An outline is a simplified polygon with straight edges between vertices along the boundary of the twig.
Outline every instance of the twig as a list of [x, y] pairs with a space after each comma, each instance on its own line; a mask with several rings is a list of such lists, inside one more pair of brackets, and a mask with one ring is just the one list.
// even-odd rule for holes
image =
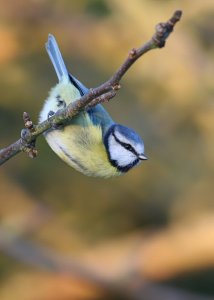
[[37, 151], [35, 148], [35, 142], [38, 136], [53, 126], [53, 124], [62, 124], [76, 115], [88, 107], [92, 107], [100, 103], [107, 101], [115, 96], [117, 91], [120, 87], [120, 81], [124, 75], [137, 59], [150, 50], [164, 47], [166, 40], [172, 31], [176, 23], [181, 19], [182, 12], [178, 9], [166, 23], [159, 23], [156, 27], [155, 33], [151, 39], [140, 47], [136, 49], [134, 48], [130, 51], [128, 56], [124, 62], [110, 79], [98, 87], [96, 88], [90, 89], [88, 93], [79, 99], [67, 106], [67, 108], [60, 110], [53, 116], [40, 124], [34, 126], [27, 113], [24, 114], [27, 119], [24, 120], [26, 129], [22, 130], [21, 138], [17, 141], [4, 149], [0, 150], [0, 165], [2, 164], [17, 154], [22, 151], [26, 152], [30, 158], [37, 157]]
[[115, 98], [116, 92], [117, 91], [113, 90], [111, 91], [110, 91], [105, 94], [101, 95], [90, 102], [86, 107], [86, 109], [96, 106], [98, 104], [109, 102], [114, 96]]

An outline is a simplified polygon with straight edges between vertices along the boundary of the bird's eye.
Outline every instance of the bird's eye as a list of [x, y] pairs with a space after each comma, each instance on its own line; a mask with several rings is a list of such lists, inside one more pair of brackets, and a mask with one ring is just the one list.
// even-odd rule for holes
[[124, 144], [124, 148], [130, 151], [134, 150], [133, 149], [131, 145], [129, 144]]

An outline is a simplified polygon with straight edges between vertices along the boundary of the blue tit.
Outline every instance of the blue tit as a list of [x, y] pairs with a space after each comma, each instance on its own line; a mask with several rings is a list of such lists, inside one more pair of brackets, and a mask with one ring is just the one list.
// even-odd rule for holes
[[[90, 176], [107, 178], [123, 174], [140, 163], [140, 161], [147, 159], [144, 153], [144, 145], [143, 141], [135, 131], [122, 125], [115, 123], [100, 103], [94, 107], [81, 112], [62, 127], [49, 129], [44, 135], [49, 145], [57, 155], [69, 165], [86, 175]], [[52, 88], [46, 101], [40, 113], [39, 122], [42, 122], [55, 113], [60, 109], [65, 107], [85, 94], [89, 91], [81, 82], [68, 72], [56, 41], [53, 35], [50, 35], [46, 44], [46, 49], [51, 60], [58, 77], [59, 82], [56, 86]]]

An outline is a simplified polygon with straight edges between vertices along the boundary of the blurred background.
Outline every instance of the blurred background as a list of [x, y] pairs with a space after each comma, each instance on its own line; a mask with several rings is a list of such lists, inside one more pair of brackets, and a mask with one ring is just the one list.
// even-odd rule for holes
[[23, 126], [22, 113], [26, 110], [36, 124], [41, 108], [50, 88], [58, 81], [44, 47], [49, 32], [55, 35], [70, 71], [88, 87], [96, 87], [109, 78], [124, 60], [129, 50], [147, 41], [152, 35], [156, 24], [169, 18], [176, 9], [183, 9], [183, 16], [163, 49], [149, 52], [134, 65], [121, 82], [122, 88], [117, 95], [106, 107], [116, 121], [133, 128], [143, 137], [149, 160], [120, 178], [104, 180], [86, 177], [69, 167], [52, 152], [42, 137], [37, 140], [38, 158], [32, 161], [23, 154], [19, 154], [1, 167], [0, 180], [0, 298], [5, 300], [124, 299], [167, 300], [214, 299], [214, 133], [213, 71], [214, 67], [214, 2], [210, 0], [180, 0], [134, 0], [130, 1], [114, 0], [51, 0], [0, 0], [1, 7], [0, 14], [0, 148], [4, 147], [18, 139]]

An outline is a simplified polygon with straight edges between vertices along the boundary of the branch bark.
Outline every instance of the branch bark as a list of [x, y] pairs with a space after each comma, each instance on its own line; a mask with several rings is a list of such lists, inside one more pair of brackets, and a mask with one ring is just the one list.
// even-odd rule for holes
[[37, 156], [37, 151], [35, 147], [35, 144], [37, 137], [52, 127], [53, 125], [62, 124], [75, 116], [83, 110], [109, 100], [115, 96], [120, 87], [120, 82], [122, 78], [136, 60], [150, 50], [164, 47], [167, 38], [173, 30], [176, 23], [181, 19], [182, 12], [178, 9], [166, 23], [159, 23], [156, 27], [156, 31], [150, 40], [137, 49], [133, 48], [126, 59], [123, 63], [110, 79], [98, 87], [90, 89], [88, 93], [79, 99], [69, 105], [64, 109], [60, 110], [53, 116], [47, 120], [39, 124], [34, 126], [27, 113], [23, 114], [25, 129], [22, 130], [20, 139], [7, 147], [0, 150], [0, 165], [4, 163], [11, 158], [22, 151], [27, 153], [29, 157], [33, 158]]

